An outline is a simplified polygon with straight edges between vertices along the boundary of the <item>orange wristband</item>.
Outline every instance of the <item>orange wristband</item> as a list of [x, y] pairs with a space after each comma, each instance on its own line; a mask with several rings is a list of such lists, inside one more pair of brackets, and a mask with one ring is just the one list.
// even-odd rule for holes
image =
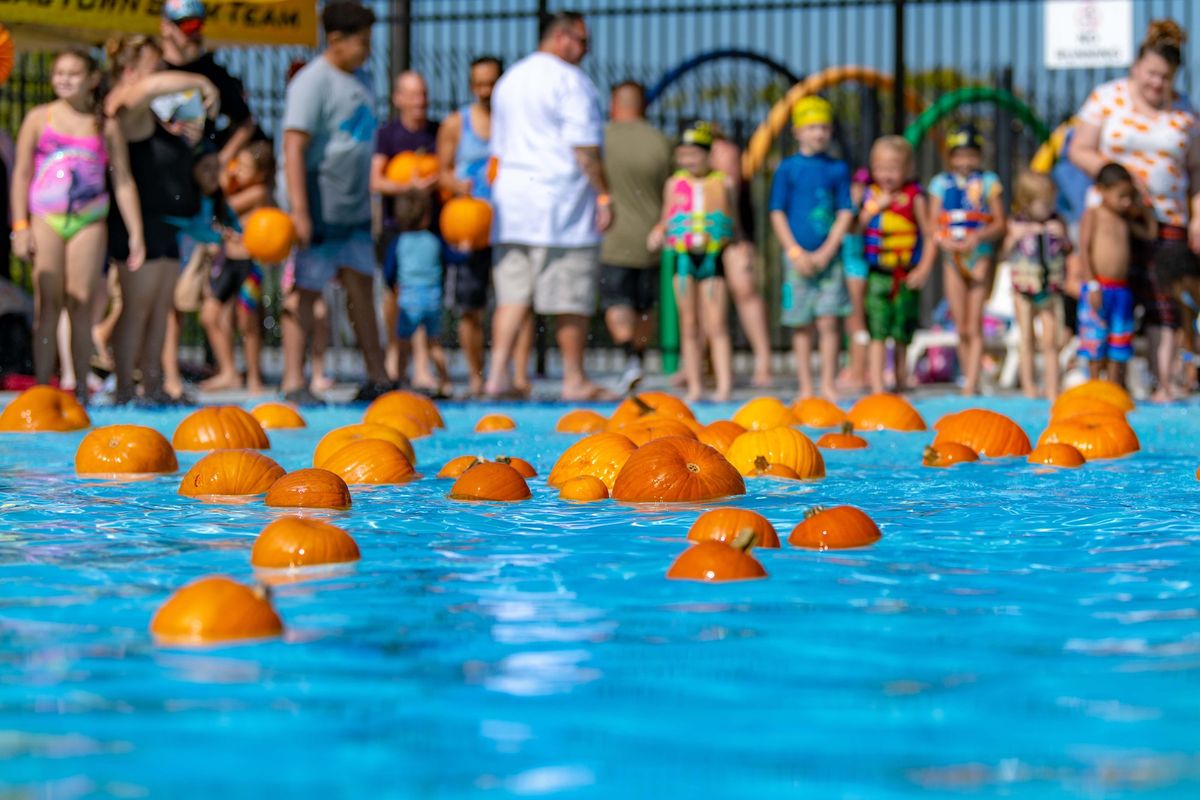
[[26, 219], [18, 219], [11, 222], [11, 230], [13, 233], [24, 231], [29, 229], [29, 221]]
[[596, 201], [598, 206], [605, 207], [611, 205], [611, 200], [610, 195], [606, 193], [598, 194]]

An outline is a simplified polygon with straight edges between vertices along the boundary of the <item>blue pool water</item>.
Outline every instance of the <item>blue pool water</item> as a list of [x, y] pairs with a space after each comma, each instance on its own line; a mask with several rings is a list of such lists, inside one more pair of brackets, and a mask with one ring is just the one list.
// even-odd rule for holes
[[[552, 433], [562, 406], [446, 406], [448, 430], [416, 442], [419, 469], [428, 477], [455, 454], [520, 455], [534, 463], [533, 500], [516, 505], [469, 505], [443, 499], [450, 483], [429, 478], [401, 487], [355, 489], [353, 511], [325, 515], [357, 537], [364, 559], [349, 571], [278, 589], [275, 602], [289, 629], [283, 641], [193, 651], [155, 648], [146, 631], [151, 614], [173, 589], [205, 573], [222, 572], [248, 581], [252, 537], [278, 513], [259, 504], [214, 507], [177, 497], [178, 476], [124, 485], [80, 481], [72, 475], [73, 452], [83, 434], [0, 436], [0, 777], [5, 797], [421, 797], [701, 798], [1200, 797], [1200, 502], [1200, 405], [1132, 413], [1144, 450], [1132, 458], [1071, 471], [1041, 471], [1017, 459], [935, 470], [918, 466], [930, 434], [870, 434], [869, 450], [827, 454], [829, 478], [812, 484], [754, 480], [737, 504], [766, 513], [784, 538], [810, 504], [855, 503], [875, 518], [885, 538], [870, 549], [837, 553], [758, 550], [770, 579], [717, 586], [663, 579], [699, 509], [564, 504], [543, 478], [572, 437]], [[270, 455], [290, 469], [306, 466], [322, 431], [359, 420], [361, 408], [308, 412], [308, 430], [273, 432]], [[94, 423], [138, 422], [170, 435], [185, 411], [97, 410]], [[1043, 402], [990, 400], [1036, 437], [1048, 412]], [[517, 419], [516, 432], [473, 435], [474, 420], [498, 409]], [[947, 397], [917, 403], [928, 422], [965, 404]], [[733, 406], [700, 406], [701, 420], [729, 417]], [[181, 453], [181, 470], [199, 456]]]

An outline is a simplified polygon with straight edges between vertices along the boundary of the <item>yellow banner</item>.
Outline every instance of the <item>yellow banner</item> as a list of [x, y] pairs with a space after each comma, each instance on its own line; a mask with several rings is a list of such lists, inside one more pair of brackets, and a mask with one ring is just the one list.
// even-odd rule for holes
[[[163, 0], [0, 0], [0, 22], [14, 29], [13, 37], [19, 48], [21, 25], [28, 25], [39, 29], [39, 39], [44, 39], [48, 29], [63, 29], [63, 40], [77, 41], [82, 38], [100, 39], [110, 33], [137, 33], [158, 36]], [[235, 45], [300, 45], [315, 46], [317, 42], [317, 13], [315, 0], [224, 0], [206, 4], [207, 18], [204, 34], [206, 41]]]

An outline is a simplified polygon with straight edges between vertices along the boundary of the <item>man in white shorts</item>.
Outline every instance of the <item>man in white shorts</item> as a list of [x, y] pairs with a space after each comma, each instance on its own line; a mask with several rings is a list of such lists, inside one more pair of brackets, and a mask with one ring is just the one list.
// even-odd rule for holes
[[493, 279], [496, 307], [493, 320], [491, 365], [484, 393], [494, 397], [509, 394], [509, 365], [517, 335], [532, 310], [556, 318], [556, 336], [563, 363], [563, 400], [606, 399], [607, 392], [587, 379], [583, 364], [588, 322], [596, 307], [600, 235], [614, 220], [601, 160], [603, 124], [596, 87], [578, 66], [588, 49], [588, 31], [581, 14], [560, 11], [544, 21], [539, 49], [510, 68], [497, 83], [493, 94], [491, 151], [500, 164], [492, 192], [495, 213]]

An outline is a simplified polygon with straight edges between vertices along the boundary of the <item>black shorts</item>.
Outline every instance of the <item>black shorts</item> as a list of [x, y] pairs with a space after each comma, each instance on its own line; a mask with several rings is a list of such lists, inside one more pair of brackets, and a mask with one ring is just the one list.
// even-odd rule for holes
[[492, 252], [491, 247], [469, 253], [464, 260], [449, 260], [445, 268], [444, 296], [450, 309], [457, 314], [485, 310], [487, 304], [492, 262]]
[[1160, 240], [1154, 243], [1136, 243], [1130, 271], [1129, 280], [1135, 302], [1144, 309], [1143, 325], [1164, 327], [1174, 330], [1180, 327], [1180, 316], [1175, 299], [1166, 292], [1157, 277], [1157, 264], [1168, 260], [1194, 258], [1185, 240]]
[[250, 274], [254, 266], [251, 260], [237, 259], [225, 259], [219, 267], [215, 266], [210, 277], [210, 289], [213, 297], [222, 304], [237, 296], [243, 283]]
[[599, 285], [601, 305], [604, 310], [615, 307], [631, 307], [635, 312], [644, 313], [651, 311], [656, 305], [659, 292], [660, 271], [658, 267], [638, 268], [601, 264]]

